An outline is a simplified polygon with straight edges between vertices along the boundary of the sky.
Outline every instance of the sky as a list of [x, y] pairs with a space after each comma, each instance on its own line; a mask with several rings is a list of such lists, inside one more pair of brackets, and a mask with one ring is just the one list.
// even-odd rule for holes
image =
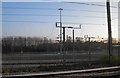
[[[2, 38], [2, 22], [0, 21], [0, 38]], [[0, 8], [0, 14], [2, 14], [2, 8]], [[0, 20], [3, 20], [2, 19], [2, 15], [0, 15]], [[2, 7], [2, 3], [0, 1], [0, 7]]]
[[[82, 4], [78, 4], [62, 2], [2, 2], [2, 35], [3, 37], [10, 36], [23, 36], [28, 37], [26, 36], [37, 37], [46, 37], [54, 39], [59, 35], [59, 28], [56, 28], [55, 25], [56, 22], [59, 22], [59, 10], [57, 9], [61, 8], [63, 9], [62, 12], [62, 18], [63, 26], [71, 26], [78, 27], [80, 23], [82, 26], [82, 28], [80, 29], [76, 29], [75, 32], [75, 37], [82, 37], [85, 35], [93, 36], [96, 37], [100, 36], [101, 37], [107, 37], [107, 26], [106, 7], [100, 6], [86, 5]], [[118, 37], [118, 21], [117, 16], [118, 18], [118, 12], [117, 14], [118, 9], [116, 8], [111, 8], [112, 26], [112, 33], [113, 37]], [[83, 3], [94, 4], [98, 4], [105, 5], [105, 2], [85, 2]], [[72, 29], [66, 29], [66, 35], [72, 36]], [[118, 2], [114, 2], [110, 4], [113, 6], [115, 6], [117, 7]], [[14, 7], [15, 8], [10, 8], [10, 7]]]
[[[118, 19], [118, 38], [120, 38], [120, 19]], [[118, 18], [120, 18], [120, 8], [118, 10]], [[118, 3], [118, 7], [120, 7], [120, 2]]]
[[[58, 2], [65, 1], [78, 2], [103, 2], [107, 0], [73, 0], [75, 1], [71, 0], [0, 0], [3, 2]], [[119, 0], [109, 0], [112, 2], [119, 2]]]

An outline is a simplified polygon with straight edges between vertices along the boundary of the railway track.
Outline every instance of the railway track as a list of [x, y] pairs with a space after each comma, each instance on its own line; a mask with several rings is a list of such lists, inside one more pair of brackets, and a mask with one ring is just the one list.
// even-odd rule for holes
[[119, 78], [120, 76], [120, 66], [113, 66], [115, 67], [110, 67], [96, 68], [92, 69], [78, 70], [66, 71], [54, 72], [40, 73], [34, 73], [26, 74], [12, 75], [3, 75], [3, 77], [1, 78], [84, 78], [82, 77], [86, 78], [85, 77], [89, 78], [93, 77], [92, 78], [96, 77], [94, 78], [98, 77], [103, 78], [104, 77], [113, 78], [111, 77]]

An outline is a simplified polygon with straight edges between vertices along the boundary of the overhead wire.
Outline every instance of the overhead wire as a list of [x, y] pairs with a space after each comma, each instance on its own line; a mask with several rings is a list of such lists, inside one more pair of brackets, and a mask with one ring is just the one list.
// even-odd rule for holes
[[[11, 20], [13, 21], [9, 20], [3, 20], [0, 22], [19, 22], [32, 23], [50, 23], [52, 22], [42, 21], [21, 21]], [[63, 22], [61, 23], [68, 24], [78, 24], [91, 25], [104, 25], [106, 24], [102, 24], [90, 23], [77, 23], [67, 22]]]
[[[41, 17], [46, 16], [55, 16], [55, 17], [60, 15], [48, 15], [36, 14], [0, 14], [1, 15], [5, 16], [3, 15], [10, 16], [43, 16]], [[107, 17], [95, 16], [86, 16], [74, 15], [63, 15], [61, 16], [68, 17], [86, 17], [90, 18], [88, 17], [93, 18], [105, 18]], [[116, 18], [118, 17], [114, 17], [112, 18]]]
[[2, 7], [0, 8], [7, 9], [30, 9], [37, 10], [35, 9], [44, 10], [57, 10], [57, 8], [39, 8], [27, 7]]
[[[1, 15], [14, 16], [60, 16], [58, 15], [48, 15], [36, 14], [0, 14]], [[75, 15], [63, 15], [61, 16], [70, 17], [78, 17]]]
[[[22, 8], [22, 7], [2, 7], [2, 8], [8, 8], [8, 9], [43, 9], [43, 10], [57, 10], [57, 9], [53, 9], [53, 8]], [[18, 16], [19, 15], [19, 16], [59, 16], [59, 15], [34, 15], [34, 14], [2, 14], [2, 15], [12, 15], [13, 16], [14, 15], [14, 16]], [[62, 15], [62, 16], [66, 16], [66, 17], [91, 17], [91, 18], [106, 18], [106, 17], [99, 17], [99, 16], [76, 16], [76, 15]], [[34, 23], [46, 23], [46, 22], [40, 22], [40, 21], [3, 21], [3, 22], [34, 22]], [[89, 11], [89, 10], [76, 10], [76, 11], [100, 12], [103, 13], [103, 12], [100, 11]], [[90, 4], [87, 3], [80, 3], [80, 4], [90, 5]], [[103, 6], [103, 5], [91, 4], [91, 5], [95, 5], [96, 6], [97, 5], [97, 6]], [[69, 11], [69, 10], [74, 10], [75, 11], [75, 9], [65, 9]], [[69, 3], [74, 3], [74, 2], [69, 2]], [[76, 3], [76, 2], [75, 3]]]
[[[90, 3], [78, 2], [71, 2], [67, 1], [69, 2], [65, 1], [61, 1], [64, 3], [72, 3], [77, 4], [88, 5], [97, 6], [106, 7], [106, 5], [98, 4]], [[2, 8], [15, 9], [41, 9], [46, 10], [44, 9], [49, 10], [56, 10], [56, 8], [29, 8], [17, 7], [2, 7]], [[112, 8], [120, 8], [120, 7], [114, 6], [109, 6]]]
[[65, 9], [65, 11], [80, 11], [87, 12], [91, 12], [102, 13], [106, 13], [103, 11], [99, 11], [89, 10], [85, 10], [73, 9]]
[[[28, 8], [24, 7], [1, 7], [4, 9], [26, 9], [31, 10], [29, 9], [36, 10], [59, 10], [56, 8], [38, 8], [26, 7]], [[73, 9], [69, 9], [67, 8], [63, 10], [68, 11], [77, 11], [90, 12], [102, 13], [106, 13], [103, 11], [99, 11], [89, 10], [85, 10]], [[111, 12], [114, 13], [119, 13], [117, 12]]]
[[75, 22], [77, 23], [73, 22], [62, 22], [62, 24], [75, 24], [88, 25], [107, 25], [105, 24], [101, 24], [93, 23], [89, 23], [81, 22], [79, 23]]
[[[77, 2], [66, 2], [64, 3], [68, 3], [81, 4], [86, 5], [99, 6], [106, 7], [106, 5], [98, 4], [89, 3]], [[118, 8], [120, 7], [113, 6], [109, 6], [112, 8]]]
[[[31, 9], [36, 10], [34, 9], [47, 10], [58, 10], [55, 8], [29, 8], [15, 7], [3, 7], [1, 8], [10, 9]], [[14, 16], [12, 15], [17, 16], [19, 15], [20, 16], [60, 16], [58, 15], [41, 15], [27, 14], [1, 14], [4, 15], [11, 15]], [[40, 21], [16, 21], [12, 20], [14, 21], [6, 20], [2, 20], [2, 22], [22, 22], [29, 23], [27, 22], [32, 23], [48, 23], [50, 22]], [[63, 9], [66, 11], [78, 11], [91, 12], [102, 13], [106, 13], [103, 11], [96, 11], [84, 10], [70, 9]], [[68, 3], [72, 3], [81, 4], [88, 5], [99, 6], [106, 7], [106, 5], [96, 4], [83, 3], [79, 2], [75, 3], [77, 2], [66, 2]], [[89, 25], [105, 25], [107, 24], [102, 24], [88, 23], [82, 23], [80, 24]], [[107, 18], [105, 17], [91, 16], [79, 16], [82, 17], [88, 17], [91, 18], [89, 17], [94, 18]], [[79, 17], [75, 15], [76, 16], [72, 15], [63, 15], [61, 16], [70, 17]], [[53, 34], [54, 26], [50, 34], [50, 35]], [[119, 7], [111, 6], [109, 7], [113, 8], [117, 8]], [[117, 12], [111, 12], [114, 13], [119, 13]], [[73, 24], [77, 24], [79, 23], [75, 23]], [[68, 22], [71, 23], [73, 22]], [[68, 23], [67, 21], [66, 23]], [[65, 22], [64, 21], [64, 23], [65, 23]], [[47, 37], [48, 37], [48, 36], [47, 35]]]
[[[31, 8], [17, 7], [3, 7], [1, 8], [12, 9], [34, 9], [47, 10], [58, 10], [55, 8]], [[20, 15], [27, 16], [60, 16], [58, 15], [40, 15], [26, 14], [1, 14], [4, 15], [18, 15], [22, 16]], [[99, 6], [106, 7], [106, 5], [96, 4], [90, 3], [92, 4], [88, 3], [76, 2], [64, 2], [67, 3], [72, 3], [79, 4], [88, 5]], [[70, 11], [83, 11], [90, 12], [94, 12], [105, 13], [102, 11], [97, 11], [83, 10], [69, 9], [65, 9], [63, 10]], [[105, 17], [91, 16], [79, 16], [82, 17], [90, 17], [93, 18], [91, 17], [98, 18], [107, 18]], [[62, 16], [73, 17], [79, 17], [75, 15], [76, 16], [70, 15], [64, 15]], [[110, 6], [110, 7], [114, 8], [118, 8], [115, 6]], [[13, 21], [16, 22], [23, 22], [21, 21]], [[8, 22], [14, 22], [12, 21], [5, 21]], [[25, 21], [28, 22], [32, 22], [30, 21]], [[36, 22], [37, 24], [37, 21], [33, 21]], [[118, 12], [113, 12], [116, 13]], [[44, 23], [44, 22], [43, 21], [43, 23]]]
[[22, 21], [10, 20], [1, 20], [0, 22], [18, 22], [31, 23], [47, 23], [49, 22], [41, 21]]

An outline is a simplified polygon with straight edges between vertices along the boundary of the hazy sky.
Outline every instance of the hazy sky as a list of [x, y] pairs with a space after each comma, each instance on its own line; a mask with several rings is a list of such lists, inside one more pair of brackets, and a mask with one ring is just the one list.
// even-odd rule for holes
[[[73, 26], [79, 26], [80, 23], [82, 25], [82, 29], [78, 30], [75, 30], [75, 36], [82, 36], [86, 35], [98, 37], [97, 36], [103, 37], [107, 37], [107, 26], [106, 11], [106, 7], [102, 6], [98, 6], [79, 4], [68, 3], [58, 2], [3, 2], [2, 5], [2, 24], [3, 22], [2, 29], [3, 30], [2, 32], [3, 36], [32, 36], [43, 37], [47, 37], [55, 39], [59, 34], [59, 28], [56, 28], [54, 23], [59, 21], [59, 13], [58, 8], [63, 8], [62, 15], [62, 19], [63, 25], [68, 26], [68, 25]], [[113, 37], [117, 37], [118, 31], [118, 18], [117, 20], [118, 15], [117, 10], [118, 12], [118, 8], [112, 8], [111, 9], [112, 15], [111, 13], [112, 19], [112, 27]], [[70, 29], [66, 29], [66, 35], [68, 35], [72, 36], [72, 30]], [[90, 2], [87, 4], [98, 4], [105, 5], [105, 2], [98, 3], [98, 2]], [[111, 3], [112, 6], [116, 6], [117, 7], [117, 2], [113, 3]], [[64, 23], [66, 22], [70, 22], [68, 24]], [[10, 8], [10, 7], [14, 7], [15, 8]], [[72, 24], [72, 23], [76, 23], [77, 24]]]
[[[0, 24], [0, 38], [2, 38], [2, 15], [0, 15], [0, 21], [1, 19]], [[0, 8], [0, 14], [2, 14], [2, 8]], [[2, 3], [0, 1], [0, 7], [2, 7]]]
[[[103, 2], [107, 0], [0, 0], [3, 2], [53, 2], [57, 1], [58, 2], [62, 1], [66, 1], [79, 2]], [[120, 0], [109, 0], [112, 2], [118, 2]]]

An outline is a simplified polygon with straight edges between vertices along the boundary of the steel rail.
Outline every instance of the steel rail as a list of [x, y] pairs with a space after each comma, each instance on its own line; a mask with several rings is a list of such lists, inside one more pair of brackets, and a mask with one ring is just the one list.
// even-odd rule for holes
[[41, 73], [34, 73], [28, 74], [14, 75], [5, 75], [1, 78], [25, 78], [28, 77], [26, 78], [33, 77], [38, 77], [51, 76], [62, 75], [66, 75], [80, 73], [86, 73], [99, 72], [112, 71], [120, 70], [120, 66], [113, 66], [115, 67], [110, 67], [96, 68], [92, 69], [78, 70], [65, 71], [55, 72]]

